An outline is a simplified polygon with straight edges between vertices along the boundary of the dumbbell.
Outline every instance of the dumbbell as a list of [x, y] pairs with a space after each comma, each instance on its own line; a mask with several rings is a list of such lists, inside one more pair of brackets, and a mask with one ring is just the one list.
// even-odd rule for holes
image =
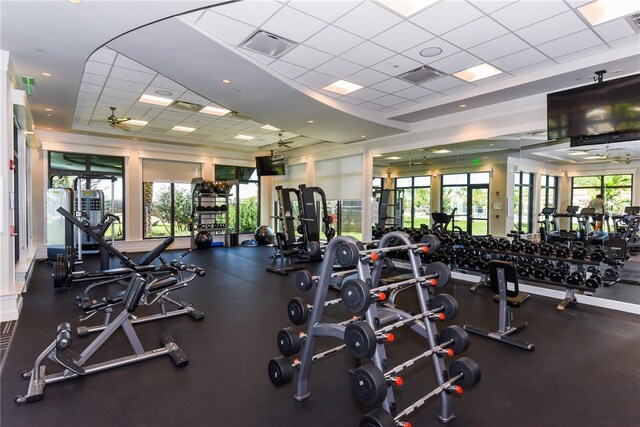
[[524, 244], [523, 244], [519, 242], [513, 242], [511, 245], [510, 250], [517, 253], [522, 252], [524, 249]]
[[[300, 297], [295, 297], [288, 301], [287, 311], [289, 318], [293, 324], [300, 326], [307, 322], [310, 312], [313, 308], [313, 306], [306, 303], [304, 299]], [[343, 300], [341, 298], [327, 301], [322, 305], [325, 307], [338, 304]]]
[[[295, 282], [298, 289], [302, 291], [307, 291], [311, 289], [313, 285], [317, 283], [321, 276], [313, 275], [307, 270], [299, 270], [296, 274], [295, 278]], [[358, 270], [352, 269], [350, 270], [340, 271], [331, 273], [331, 277], [345, 276], [352, 274], [357, 273]]]
[[549, 273], [549, 277], [552, 282], [560, 283], [564, 282], [565, 277], [566, 273], [565, 270], [559, 268], [555, 268]]
[[572, 252], [572, 257], [577, 259], [582, 260], [586, 258], [587, 254], [587, 250], [583, 247], [576, 247]]
[[600, 287], [602, 283], [602, 278], [600, 274], [591, 274], [589, 278], [585, 281], [584, 285], [588, 287], [594, 289]]
[[571, 269], [570, 264], [564, 261], [559, 261], [555, 264], [555, 268], [564, 271], [566, 275], [567, 274], [570, 272]]
[[66, 322], [57, 325], [56, 340], [56, 348], [62, 350], [66, 349], [70, 346], [72, 341], [71, 336], [71, 325]]
[[566, 282], [568, 284], [576, 286], [582, 286], [584, 281], [584, 275], [580, 272], [575, 271], [570, 275], [567, 277]]
[[603, 250], [599, 249], [594, 249], [589, 256], [592, 261], [599, 262], [604, 261], [606, 257], [606, 254]]
[[610, 268], [606, 268], [604, 272], [605, 277], [609, 279], [616, 280], [619, 276], [619, 271], [616, 269], [609, 267]]
[[[291, 363], [285, 356], [278, 356], [278, 357], [271, 359], [268, 364], [268, 372], [270, 380], [274, 386], [280, 387], [292, 381], [293, 377], [293, 369], [299, 368], [301, 364], [300, 359], [295, 359]], [[317, 360], [326, 356], [343, 350], [346, 346], [343, 344], [312, 356], [311, 362], [315, 362]]]
[[531, 276], [533, 273], [533, 268], [532, 268], [528, 266], [521, 266], [517, 268], [518, 277], [519, 276], [525, 278]]
[[[306, 340], [307, 336], [304, 332], [297, 331], [295, 328], [287, 327], [280, 330], [277, 335], [277, 344], [279, 349], [283, 356], [291, 356], [298, 353], [301, 350], [302, 342]], [[353, 318], [337, 324], [341, 326], [347, 326], [359, 320], [360, 318], [356, 316], [352, 317]]]
[[538, 250], [540, 254], [540, 255], [547, 256], [551, 255], [553, 252], [553, 248], [551, 245], [547, 244], [540, 244]]
[[544, 280], [549, 274], [549, 270], [545, 267], [539, 267], [534, 269], [533, 274], [534, 277], [539, 280]]
[[[396, 375], [420, 359], [425, 358], [442, 350], [439, 345], [384, 373], [379, 368], [372, 364], [359, 367], [351, 374], [351, 386], [353, 394], [360, 403], [367, 406], [379, 406], [387, 395], [387, 387], [392, 385], [401, 386], [404, 380]], [[425, 400], [444, 391], [461, 393], [463, 388], [473, 387], [480, 379], [480, 370], [478, 365], [469, 358], [461, 357], [452, 363], [449, 369], [449, 380], [413, 405], [417, 408], [423, 404]], [[384, 426], [388, 424], [365, 423], [361, 421], [360, 426], [379, 425]], [[397, 415], [399, 417], [409, 413], [408, 409]], [[398, 424], [393, 421], [392, 427]]]
[[555, 253], [556, 257], [561, 258], [568, 258], [569, 256], [569, 248], [568, 248], [564, 246], [557, 246], [555, 250]]
[[535, 253], [537, 249], [537, 245], [533, 243], [529, 243], [524, 246], [524, 252], [528, 254], [533, 254]]

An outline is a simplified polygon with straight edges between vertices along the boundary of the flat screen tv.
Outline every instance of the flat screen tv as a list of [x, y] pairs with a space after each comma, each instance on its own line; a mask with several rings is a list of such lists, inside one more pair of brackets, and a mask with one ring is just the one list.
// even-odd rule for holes
[[640, 130], [640, 74], [628, 76], [554, 93], [547, 94], [548, 132], [548, 139], [573, 138], [629, 132]]
[[285, 164], [283, 155], [277, 155], [273, 156], [264, 156], [256, 157], [257, 176], [264, 176], [285, 175]]

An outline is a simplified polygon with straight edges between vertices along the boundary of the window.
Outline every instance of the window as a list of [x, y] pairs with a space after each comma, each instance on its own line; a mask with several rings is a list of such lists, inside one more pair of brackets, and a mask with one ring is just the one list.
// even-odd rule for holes
[[478, 172], [476, 173], [454, 174], [442, 175], [442, 181], [441, 204], [442, 212], [453, 216], [448, 230], [463, 231], [476, 236], [487, 235], [489, 231], [488, 224], [488, 199], [490, 172]]
[[191, 185], [186, 183], [150, 182], [143, 182], [143, 211], [144, 223], [143, 238], [154, 238], [172, 236], [176, 237], [189, 235], [188, 225], [190, 220], [191, 212]]
[[[110, 213], [119, 217], [120, 221], [114, 223], [110, 229], [106, 231], [105, 238], [110, 236], [113, 231], [116, 240], [123, 240], [125, 235], [124, 225], [125, 221], [124, 198], [124, 157], [118, 157], [86, 154], [55, 152], [49, 152], [48, 160], [49, 170], [49, 188], [70, 188], [75, 191], [77, 187], [76, 183], [79, 176], [81, 176], [81, 188], [89, 190], [101, 190], [104, 196], [104, 213]], [[113, 186], [113, 198], [112, 195], [112, 184]]]
[[429, 225], [431, 222], [431, 217], [430, 204], [431, 206], [430, 194], [431, 176], [415, 176], [417, 177], [396, 178], [395, 183], [396, 189], [404, 189], [403, 193], [404, 203], [403, 201], [402, 227], [417, 228], [422, 224]]
[[603, 195], [605, 200], [605, 210], [609, 213], [620, 213], [624, 211], [624, 207], [631, 206], [633, 178], [631, 174], [622, 174], [618, 175], [578, 176], [572, 178], [572, 205], [586, 207], [590, 201], [594, 199], [597, 194]]
[[533, 193], [533, 174], [525, 172], [515, 172], [514, 181], [514, 228], [522, 233], [532, 233], [532, 228]]
[[235, 191], [231, 190], [232, 195], [229, 199], [229, 228], [231, 233], [253, 233], [258, 226], [259, 216], [259, 193], [260, 185], [255, 167], [241, 167], [222, 165], [216, 165], [215, 170], [215, 176], [217, 181], [221, 181], [238, 180], [239, 183]]
[[339, 208], [338, 220], [339, 228], [336, 232], [341, 235], [349, 235], [354, 237], [359, 240], [362, 240], [362, 201], [341, 201], [337, 203]]
[[541, 175], [541, 179], [540, 202], [540, 209], [545, 208], [557, 208], [558, 181], [558, 177], [545, 175]]

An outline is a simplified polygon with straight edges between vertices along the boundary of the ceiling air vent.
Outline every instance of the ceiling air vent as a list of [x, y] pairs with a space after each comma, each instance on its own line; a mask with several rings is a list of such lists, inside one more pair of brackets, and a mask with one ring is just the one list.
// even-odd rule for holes
[[427, 66], [422, 66], [415, 69], [407, 72], [398, 76], [397, 77], [415, 84], [420, 84], [434, 79], [446, 75], [439, 71], [434, 69]]
[[188, 102], [184, 101], [177, 100], [168, 106], [191, 112], [199, 112], [203, 107], [203, 105]]
[[625, 17], [625, 18], [632, 28], [636, 33], [640, 33], [640, 13], [635, 13]]
[[242, 43], [241, 46], [247, 49], [266, 55], [273, 57], [278, 57], [298, 44], [291, 41], [273, 34], [260, 30], [258, 30]]

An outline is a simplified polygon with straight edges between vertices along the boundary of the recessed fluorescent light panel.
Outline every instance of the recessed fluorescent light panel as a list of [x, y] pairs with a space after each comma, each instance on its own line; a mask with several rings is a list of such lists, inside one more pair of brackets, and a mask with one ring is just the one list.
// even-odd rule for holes
[[127, 121], [123, 123], [128, 126], [130, 125], [139, 126], [144, 126], [148, 124], [148, 121], [138, 120], [127, 120]]
[[241, 47], [266, 55], [277, 58], [298, 44], [276, 35], [260, 30], [258, 30], [242, 43]]
[[435, 154], [443, 154], [452, 152], [450, 150], [442, 149], [438, 149], [430, 151]]
[[274, 131], [279, 131], [280, 129], [275, 127], [268, 124], [266, 124], [260, 127], [260, 128], [265, 130]]
[[180, 126], [174, 126], [171, 130], [179, 131], [184, 132], [191, 132], [195, 131], [195, 128]]
[[388, 157], [385, 159], [390, 160], [399, 160], [403, 158], [396, 156], [390, 156], [392, 157]]
[[245, 135], [240, 134], [233, 137], [234, 139], [245, 140], [251, 140], [255, 138], [256, 137]]
[[584, 151], [573, 151], [571, 152], [567, 152], [567, 155], [575, 156], [582, 155], [587, 155], [588, 153]]
[[593, 26], [616, 19], [640, 10], [640, 0], [597, 0], [597, 1], [578, 7], [578, 10], [589, 22]]
[[222, 116], [227, 114], [231, 111], [230, 110], [219, 107], [210, 106], [206, 106], [199, 111], [201, 113], [213, 115], [218, 116]]
[[383, 155], [381, 154], [376, 154], [372, 156], [375, 158], [383, 157]]
[[348, 94], [363, 88], [363, 86], [343, 80], [339, 80], [322, 88], [325, 90], [344, 95]]
[[141, 102], [161, 106], [165, 106], [165, 107], [171, 104], [174, 100], [166, 98], [151, 95], [145, 94], [143, 94], [141, 98], [137, 101]]
[[496, 68], [489, 64], [485, 63], [453, 74], [455, 76], [468, 82], [472, 82], [489, 77], [502, 73], [502, 71]]
[[394, 11], [404, 16], [404, 17], [408, 17], [414, 14], [432, 4], [438, 0], [376, 0], [381, 4]]
[[585, 158], [583, 159], [592, 160], [599, 159], [603, 159], [603, 157], [596, 155], [592, 156], [583, 157]]

